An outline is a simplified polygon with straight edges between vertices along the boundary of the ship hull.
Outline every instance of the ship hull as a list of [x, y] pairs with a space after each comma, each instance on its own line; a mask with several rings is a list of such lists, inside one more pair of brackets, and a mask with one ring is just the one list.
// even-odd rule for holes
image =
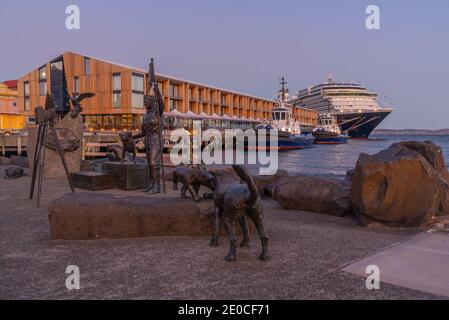
[[358, 113], [337, 113], [333, 114], [337, 117], [338, 124], [343, 132], [347, 132], [348, 136], [353, 139], [364, 139], [368, 138], [371, 133], [392, 111], [390, 110], [381, 110], [383, 111], [378, 111]]
[[344, 135], [342, 135], [320, 134], [314, 133], [314, 135], [315, 139], [314, 144], [343, 144], [348, 142], [348, 136]]
[[285, 134], [281, 133], [278, 137], [277, 145], [271, 145], [270, 142], [269, 136], [268, 134], [264, 144], [257, 143], [257, 147], [251, 146], [247, 146], [247, 150], [271, 150], [275, 149], [280, 150], [291, 150], [302, 149], [311, 147], [314, 143], [314, 137], [305, 135], [290, 135], [286, 136]]

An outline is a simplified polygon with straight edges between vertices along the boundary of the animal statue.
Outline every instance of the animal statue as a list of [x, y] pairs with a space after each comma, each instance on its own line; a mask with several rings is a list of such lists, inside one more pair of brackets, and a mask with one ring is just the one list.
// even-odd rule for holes
[[199, 202], [201, 200], [198, 194], [201, 184], [213, 190], [214, 188], [214, 178], [212, 174], [208, 172], [205, 166], [201, 165], [202, 166], [187, 167], [181, 166], [176, 168], [173, 173], [173, 190], [178, 190], [178, 182], [181, 182], [183, 185], [181, 189], [181, 198], [187, 198], [186, 191], [188, 190], [192, 197], [195, 202]]
[[83, 111], [81, 104], [81, 103], [84, 99], [93, 97], [96, 95], [93, 93], [86, 93], [78, 94], [72, 93], [72, 95], [70, 98], [73, 107], [70, 114], [71, 114], [72, 118], [77, 118], [75, 117]]
[[121, 162], [123, 164], [126, 158], [126, 154], [127, 152], [132, 154], [134, 163], [136, 163], [136, 144], [131, 133], [129, 132], [125, 132], [123, 133], [119, 133], [120, 139], [122, 143], [122, 147]]
[[220, 221], [223, 221], [230, 243], [230, 250], [228, 254], [225, 258], [226, 261], [235, 261], [237, 257], [236, 254], [237, 242], [234, 227], [236, 221], [239, 221], [243, 232], [243, 239], [240, 246], [245, 247], [249, 242], [249, 235], [246, 217], [248, 217], [254, 222], [260, 238], [262, 246], [262, 254], [258, 257], [262, 260], [269, 260], [270, 256], [268, 250], [268, 239], [264, 225], [263, 209], [260, 197], [256, 186], [249, 172], [245, 167], [237, 165], [233, 165], [233, 169], [244, 183], [240, 183], [233, 178], [227, 178], [218, 172], [213, 173], [214, 177], [214, 197], [215, 211], [214, 209], [215, 218], [214, 235], [209, 245], [217, 247], [220, 227]]

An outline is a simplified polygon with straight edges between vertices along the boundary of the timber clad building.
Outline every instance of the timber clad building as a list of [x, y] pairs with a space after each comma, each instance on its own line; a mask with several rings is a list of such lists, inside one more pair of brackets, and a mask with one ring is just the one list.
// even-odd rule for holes
[[3, 132], [11, 132], [19, 129], [23, 129], [24, 126], [23, 115], [19, 112], [17, 86], [17, 81], [6, 81], [0, 84], [0, 134]]
[[[86, 129], [103, 130], [132, 130], [140, 128], [142, 116], [144, 115], [143, 97], [146, 92], [147, 70], [126, 66], [71, 52], [66, 52], [60, 56], [43, 65], [18, 80], [18, 108], [25, 116], [27, 125], [34, 125], [34, 107], [44, 105], [47, 90], [51, 93], [55, 100], [57, 112], [62, 115], [70, 110], [70, 94], [92, 92], [97, 96], [82, 101]], [[169, 127], [187, 126], [192, 119], [198, 118], [202, 120], [206, 127], [248, 127], [270, 118], [275, 101], [222, 89], [156, 73], [156, 77], [165, 102], [166, 124]], [[307, 109], [295, 108], [295, 116], [302, 124], [312, 126], [317, 124], [317, 112]]]

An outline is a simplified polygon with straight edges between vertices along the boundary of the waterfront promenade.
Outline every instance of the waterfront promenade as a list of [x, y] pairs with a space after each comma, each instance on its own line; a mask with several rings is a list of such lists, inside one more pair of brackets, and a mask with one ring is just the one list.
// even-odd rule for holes
[[[367, 290], [364, 278], [342, 271], [346, 266], [399, 243], [415, 237], [419, 231], [414, 229], [405, 231], [372, 230], [357, 225], [351, 217], [342, 218], [308, 212], [284, 210], [274, 201], [269, 198], [263, 199], [272, 259], [269, 263], [257, 260], [260, 247], [258, 240], [253, 238], [249, 249], [240, 249], [237, 263], [225, 263], [223, 258], [228, 249], [227, 239], [222, 238], [218, 248], [209, 247], [207, 237], [172, 237], [139, 239], [84, 241], [54, 241], [50, 239], [46, 206], [52, 200], [70, 191], [64, 179], [44, 179], [42, 206], [38, 210], [34, 201], [27, 200], [30, 176], [15, 180], [0, 180], [0, 200], [2, 204], [0, 211], [0, 299], [216, 299], [424, 299], [441, 297], [385, 283], [381, 283], [381, 290]], [[81, 278], [81, 290], [68, 291], [65, 287], [65, 270], [68, 265], [80, 266]], [[125, 195], [142, 195], [139, 190]], [[166, 197], [180, 196], [170, 191]], [[123, 195], [121, 190], [106, 191]], [[202, 206], [209, 206], [208, 202], [202, 202]]]

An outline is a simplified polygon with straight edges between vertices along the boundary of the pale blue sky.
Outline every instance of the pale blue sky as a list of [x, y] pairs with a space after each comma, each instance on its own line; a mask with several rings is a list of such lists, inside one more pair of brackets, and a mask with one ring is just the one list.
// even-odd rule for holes
[[[388, 95], [388, 101], [397, 110], [380, 126], [386, 128], [449, 128], [449, 0], [391, 0], [387, 1], [371, 0], [312, 0], [308, 1], [276, 0], [170, 0], [144, 1], [70, 0], [10, 1], [0, 0], [0, 21], [2, 28], [2, 44], [0, 52], [0, 80], [17, 78], [64, 51], [71, 50], [138, 67], [146, 67], [149, 57], [155, 57], [158, 71], [164, 73], [268, 98], [274, 98], [278, 85], [278, 79], [282, 74], [286, 77], [291, 92], [324, 81], [329, 73], [333, 73], [337, 80], [356, 81], [383, 95]], [[65, 27], [65, 7], [71, 4], [79, 5], [81, 12], [81, 31], [68, 31]], [[371, 4], [379, 5], [381, 12], [381, 31], [370, 31], [365, 28], [365, 8]]]

